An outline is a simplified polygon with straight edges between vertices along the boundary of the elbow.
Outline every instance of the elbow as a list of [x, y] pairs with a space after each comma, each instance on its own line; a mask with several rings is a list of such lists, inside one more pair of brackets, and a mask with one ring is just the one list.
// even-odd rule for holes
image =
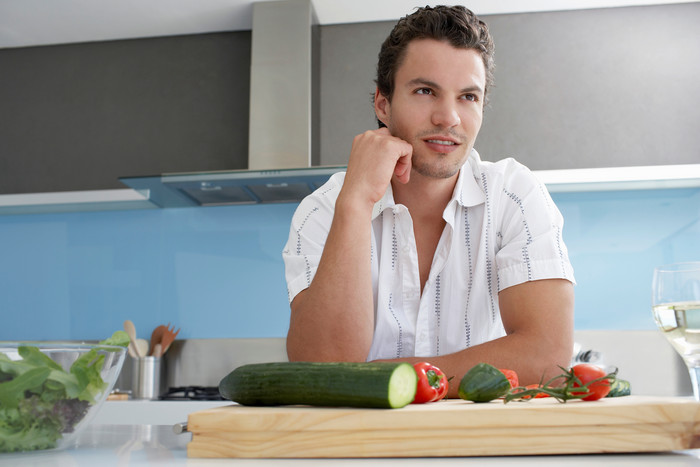
[[573, 333], [565, 333], [568, 335], [560, 336], [556, 339], [544, 343], [533, 353], [529, 375], [527, 384], [538, 383], [548, 380], [563, 373], [563, 369], [567, 369], [570, 365], [573, 349]]
[[363, 362], [367, 361], [368, 353], [354, 345], [343, 346], [337, 341], [329, 341], [323, 342], [319, 340], [305, 339], [299, 339], [292, 333], [288, 333], [286, 344], [287, 357], [289, 361], [324, 362]]
[[[372, 340], [373, 322], [362, 327], [360, 319], [353, 319], [351, 324], [339, 317], [335, 319], [328, 319], [324, 316], [318, 316], [308, 311], [320, 308], [308, 303], [308, 294], [302, 291], [294, 300], [292, 304], [292, 311], [286, 343], [287, 356], [290, 361], [329, 362], [364, 362], [368, 358]], [[356, 316], [361, 314], [348, 311], [343, 315]]]

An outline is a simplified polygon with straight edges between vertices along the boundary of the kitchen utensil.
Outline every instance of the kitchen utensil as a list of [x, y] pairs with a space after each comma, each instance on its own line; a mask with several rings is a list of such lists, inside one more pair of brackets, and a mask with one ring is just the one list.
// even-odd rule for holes
[[186, 422], [181, 422], [173, 425], [172, 429], [174, 434], [180, 434], [187, 433], [188, 431]]
[[690, 398], [635, 396], [627, 396], [590, 402], [578, 400], [561, 403], [549, 398], [504, 404], [500, 401], [473, 403], [457, 399], [421, 404], [412, 404], [400, 409], [365, 409], [306, 407], [258, 407], [234, 405], [219, 407], [188, 414], [187, 429], [193, 434], [187, 450], [188, 457], [303, 458], [412, 457], [492, 456], [667, 451], [700, 447], [700, 404]]
[[137, 358], [144, 355], [140, 355], [138, 349], [136, 345], [136, 332], [134, 323], [130, 320], [125, 320], [124, 325], [124, 330], [128, 335], [130, 339], [129, 348], [129, 352], [132, 357]]
[[137, 358], [136, 349], [135, 351], [135, 346], [131, 345], [131, 343], [130, 343], [127, 348], [128, 354], [131, 358]]
[[162, 348], [161, 343], [157, 343], [154, 347], [154, 349], [152, 355], [153, 356], [159, 358], [162, 356]]
[[149, 345], [148, 341], [145, 339], [141, 338], [137, 338], [135, 344], [139, 353], [139, 357], [144, 357], [148, 355]]
[[654, 318], [657, 325], [674, 348], [682, 357], [688, 369], [693, 389], [695, 400], [700, 402], [700, 262], [687, 262], [662, 266], [655, 268], [652, 282], [652, 306]]
[[162, 367], [162, 359], [154, 356], [146, 356], [132, 360], [132, 398], [139, 400], [154, 400], [159, 398], [164, 381]]
[[168, 326], [165, 331], [161, 340], [162, 351], [162, 355], [164, 355], [181, 330], [179, 328], [176, 332], [174, 326], [171, 327], [170, 323], [168, 323]]
[[155, 345], [160, 343], [162, 339], [163, 334], [167, 329], [167, 327], [163, 325], [158, 325], [153, 331], [151, 337], [149, 350], [148, 355], [155, 355], [154, 351]]

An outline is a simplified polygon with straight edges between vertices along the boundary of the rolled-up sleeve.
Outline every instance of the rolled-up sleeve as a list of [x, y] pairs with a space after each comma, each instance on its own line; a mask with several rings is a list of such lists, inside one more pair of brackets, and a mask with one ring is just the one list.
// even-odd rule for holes
[[501, 246], [496, 255], [499, 283], [499, 290], [528, 281], [556, 278], [563, 278], [575, 283], [573, 271], [568, 257], [568, 253], [562, 237], [563, 217], [543, 184], [539, 182], [529, 170], [522, 165], [519, 170], [513, 171], [512, 176], [504, 182], [500, 209], [504, 210], [499, 231]]
[[333, 217], [335, 200], [341, 185], [344, 174], [334, 174], [331, 179], [318, 190], [304, 199], [296, 210], [291, 222], [289, 237], [282, 253], [283, 260], [285, 265], [285, 274], [288, 292], [288, 297], [290, 304], [298, 293], [310, 286], [318, 267]]

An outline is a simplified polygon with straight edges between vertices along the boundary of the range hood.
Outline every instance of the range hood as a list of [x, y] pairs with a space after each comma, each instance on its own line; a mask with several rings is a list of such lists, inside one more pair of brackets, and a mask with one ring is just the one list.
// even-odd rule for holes
[[141, 177], [121, 177], [120, 181], [141, 194], [159, 207], [173, 207], [292, 202], [298, 202], [328, 180], [333, 173], [343, 170], [343, 166], [319, 167], [318, 120], [318, 26], [311, 0], [276, 0], [253, 3], [248, 170], [167, 174]]

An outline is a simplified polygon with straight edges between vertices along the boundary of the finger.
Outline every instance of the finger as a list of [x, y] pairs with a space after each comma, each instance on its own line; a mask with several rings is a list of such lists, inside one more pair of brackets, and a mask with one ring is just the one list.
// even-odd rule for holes
[[411, 155], [406, 155], [399, 158], [394, 169], [394, 173], [398, 181], [404, 184], [408, 182], [410, 177], [411, 167]]

